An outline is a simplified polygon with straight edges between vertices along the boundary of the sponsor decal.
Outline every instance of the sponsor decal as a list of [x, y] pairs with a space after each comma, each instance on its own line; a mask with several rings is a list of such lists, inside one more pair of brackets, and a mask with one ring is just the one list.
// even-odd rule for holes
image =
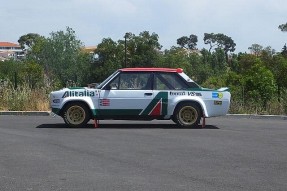
[[62, 98], [71, 97], [91, 97], [98, 96], [98, 90], [94, 91], [85, 90], [83, 91], [78, 91], [74, 90], [76, 91], [65, 91], [65, 92], [62, 97]]
[[110, 99], [100, 99], [100, 106], [110, 106]]
[[202, 94], [197, 92], [189, 92], [185, 91], [177, 92], [170, 91], [169, 94], [171, 96], [183, 96], [187, 95], [190, 96], [202, 96]]
[[188, 96], [202, 96], [202, 94], [197, 92], [188, 92]]
[[222, 99], [223, 97], [223, 93], [221, 92], [212, 92], [212, 98], [217, 98]]
[[180, 92], [176, 92], [170, 91], [170, 96], [180, 96], [178, 95], [182, 96], [187, 94], [184, 94], [187, 92], [184, 91]]
[[222, 105], [222, 101], [216, 101], [218, 100], [214, 101], [214, 105]]

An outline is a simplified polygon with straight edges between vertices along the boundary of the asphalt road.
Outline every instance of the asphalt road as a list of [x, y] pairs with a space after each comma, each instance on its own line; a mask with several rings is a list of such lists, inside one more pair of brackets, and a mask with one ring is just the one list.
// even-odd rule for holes
[[150, 191], [155, 190], [169, 191], [174, 190], [193, 190], [197, 191], [204, 190], [220, 191], [253, 190], [263, 191], [270, 190], [287, 190], [287, 120], [256, 119], [218, 118], [207, 119], [207, 125], [205, 129], [179, 129], [169, 121], [153, 121], [145, 122], [123, 121], [101, 121], [100, 128], [94, 129], [92, 123], [83, 129], [68, 128], [64, 125], [62, 119], [48, 116], [0, 116], [0, 191], [6, 191], [25, 190], [29, 191], [40, 190], [101, 190], [117, 190], [127, 191], [146, 190]]

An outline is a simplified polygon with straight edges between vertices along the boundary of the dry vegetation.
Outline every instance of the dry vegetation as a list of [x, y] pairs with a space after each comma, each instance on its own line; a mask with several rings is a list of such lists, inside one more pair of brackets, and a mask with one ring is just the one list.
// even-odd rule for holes
[[3, 111], [46, 111], [50, 110], [49, 105], [48, 91], [44, 89], [32, 89], [27, 86], [25, 86], [19, 87], [15, 89], [11, 86], [9, 85], [6, 87], [2, 87], [0, 90], [0, 110]]

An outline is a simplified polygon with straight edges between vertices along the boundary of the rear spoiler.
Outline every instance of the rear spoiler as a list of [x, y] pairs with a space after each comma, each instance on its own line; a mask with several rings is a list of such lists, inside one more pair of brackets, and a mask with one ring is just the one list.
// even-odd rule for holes
[[227, 87], [222, 87], [218, 89], [216, 90], [218, 91], [229, 91], [229, 88]]

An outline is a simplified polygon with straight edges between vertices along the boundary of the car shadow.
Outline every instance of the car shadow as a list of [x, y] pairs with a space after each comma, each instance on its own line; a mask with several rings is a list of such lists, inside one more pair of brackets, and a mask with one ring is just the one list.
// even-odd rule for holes
[[[99, 124], [97, 128], [96, 128], [95, 128], [94, 124], [88, 124], [84, 127], [81, 128], [90, 129], [96, 129], [98, 128], [103, 129], [220, 129], [216, 126], [210, 125], [205, 125], [205, 127], [203, 128], [202, 125], [197, 126], [199, 127], [191, 128], [181, 128], [179, 127], [175, 124], [139, 124], [133, 123], [135, 124]], [[57, 123], [55, 124], [42, 124], [36, 127], [37, 128], [72, 128], [67, 125], [63, 123]], [[78, 128], [73, 128], [76, 129]]]

